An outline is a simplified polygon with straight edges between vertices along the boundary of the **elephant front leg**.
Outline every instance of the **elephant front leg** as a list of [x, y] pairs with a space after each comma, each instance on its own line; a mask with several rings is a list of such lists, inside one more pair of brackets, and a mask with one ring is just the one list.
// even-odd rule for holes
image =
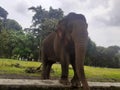
[[61, 78], [59, 82], [63, 84], [64, 85], [69, 85], [70, 83], [68, 79], [68, 65], [61, 64], [63, 65], [61, 65], [62, 71], [62, 73]]
[[63, 84], [64, 85], [69, 85], [70, 83], [68, 79], [68, 69], [69, 61], [69, 57], [64, 55], [66, 55], [64, 52], [63, 55], [61, 59], [61, 63], [62, 73], [61, 78], [59, 82]]
[[71, 86], [74, 87], [81, 87], [81, 85], [78, 75], [77, 77], [77, 73], [75, 67], [75, 63], [74, 59], [70, 58], [72, 59], [71, 62], [72, 68], [73, 66], [74, 75], [71, 81]]

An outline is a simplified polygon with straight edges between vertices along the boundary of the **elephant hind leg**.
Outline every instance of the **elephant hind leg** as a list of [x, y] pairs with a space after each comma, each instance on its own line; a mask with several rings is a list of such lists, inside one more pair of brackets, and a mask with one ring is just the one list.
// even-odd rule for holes
[[42, 79], [46, 79], [47, 75], [46, 77], [46, 72], [47, 64], [44, 60], [43, 62], [42, 71]]
[[42, 79], [49, 79], [50, 77], [50, 73], [51, 67], [53, 63], [51, 62], [44, 62], [43, 65], [42, 75]]
[[51, 67], [53, 63], [48, 63], [46, 69], [46, 79], [49, 79], [50, 77], [50, 75]]

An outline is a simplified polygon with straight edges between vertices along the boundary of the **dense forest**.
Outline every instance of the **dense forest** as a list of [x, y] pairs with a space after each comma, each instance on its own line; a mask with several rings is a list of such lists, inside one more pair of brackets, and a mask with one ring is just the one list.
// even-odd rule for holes
[[[42, 43], [43, 39], [50, 33], [53, 31], [55, 31], [58, 21], [64, 17], [64, 13], [61, 8], [57, 9], [54, 9], [51, 7], [47, 10], [41, 7], [43, 6], [38, 6], [36, 7], [30, 7], [28, 10], [32, 11], [34, 14], [32, 18], [32, 25], [28, 28], [23, 29], [21, 25], [16, 21], [12, 19], [7, 18], [8, 14], [9, 14], [4, 8], [0, 7], [0, 58], [10, 58], [22, 60], [26, 60], [33, 61], [31, 60], [40, 61], [41, 57], [41, 53]], [[96, 46], [95, 42], [92, 41], [89, 36], [88, 48], [87, 49], [86, 56], [85, 65], [103, 67], [116, 68], [120, 68], [120, 47], [118, 46], [111, 46], [106, 48], [101, 46]]]

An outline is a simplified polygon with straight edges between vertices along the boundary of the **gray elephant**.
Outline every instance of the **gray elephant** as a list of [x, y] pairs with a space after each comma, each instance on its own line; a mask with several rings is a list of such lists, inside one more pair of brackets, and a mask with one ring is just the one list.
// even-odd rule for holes
[[[50, 71], [52, 64], [53, 64], [59, 61], [61, 65], [62, 71], [60, 82], [61, 83], [66, 85], [69, 84], [68, 76], [68, 72], [69, 62], [72, 66], [74, 71], [74, 75], [71, 81], [71, 85], [74, 87], [80, 87], [82, 82], [83, 88], [85, 90], [90, 90], [90, 89], [86, 80], [84, 70], [84, 61], [86, 50], [87, 43], [88, 39], [88, 34], [87, 29], [88, 25], [87, 25], [85, 17], [81, 14], [70, 13], [61, 20], [58, 23], [57, 28], [55, 32], [53, 32], [47, 36], [43, 42], [42, 56], [43, 62], [42, 78], [45, 79], [49, 79], [50, 75]], [[81, 83], [80, 82], [81, 80]]]

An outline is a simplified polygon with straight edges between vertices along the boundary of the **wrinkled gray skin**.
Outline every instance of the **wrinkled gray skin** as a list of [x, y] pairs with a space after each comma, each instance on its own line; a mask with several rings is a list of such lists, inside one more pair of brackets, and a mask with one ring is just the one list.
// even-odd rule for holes
[[70, 84], [68, 78], [68, 68], [69, 62], [72, 66], [74, 71], [74, 75], [71, 81], [71, 85], [74, 87], [78, 87], [81, 86], [80, 81], [81, 81], [84, 90], [90, 90], [87, 82], [85, 77], [84, 68], [84, 61], [86, 49], [88, 38], [87, 26], [86, 20], [84, 16], [80, 14], [70, 13], [60, 21], [59, 22], [57, 28], [57, 30], [46, 37], [43, 43], [43, 48], [42, 55], [43, 63], [42, 78], [45, 79], [49, 79], [50, 73], [50, 71], [52, 64], [58, 61], [61, 63], [62, 71], [60, 82], [60, 83], [65, 84], [65, 85]]

